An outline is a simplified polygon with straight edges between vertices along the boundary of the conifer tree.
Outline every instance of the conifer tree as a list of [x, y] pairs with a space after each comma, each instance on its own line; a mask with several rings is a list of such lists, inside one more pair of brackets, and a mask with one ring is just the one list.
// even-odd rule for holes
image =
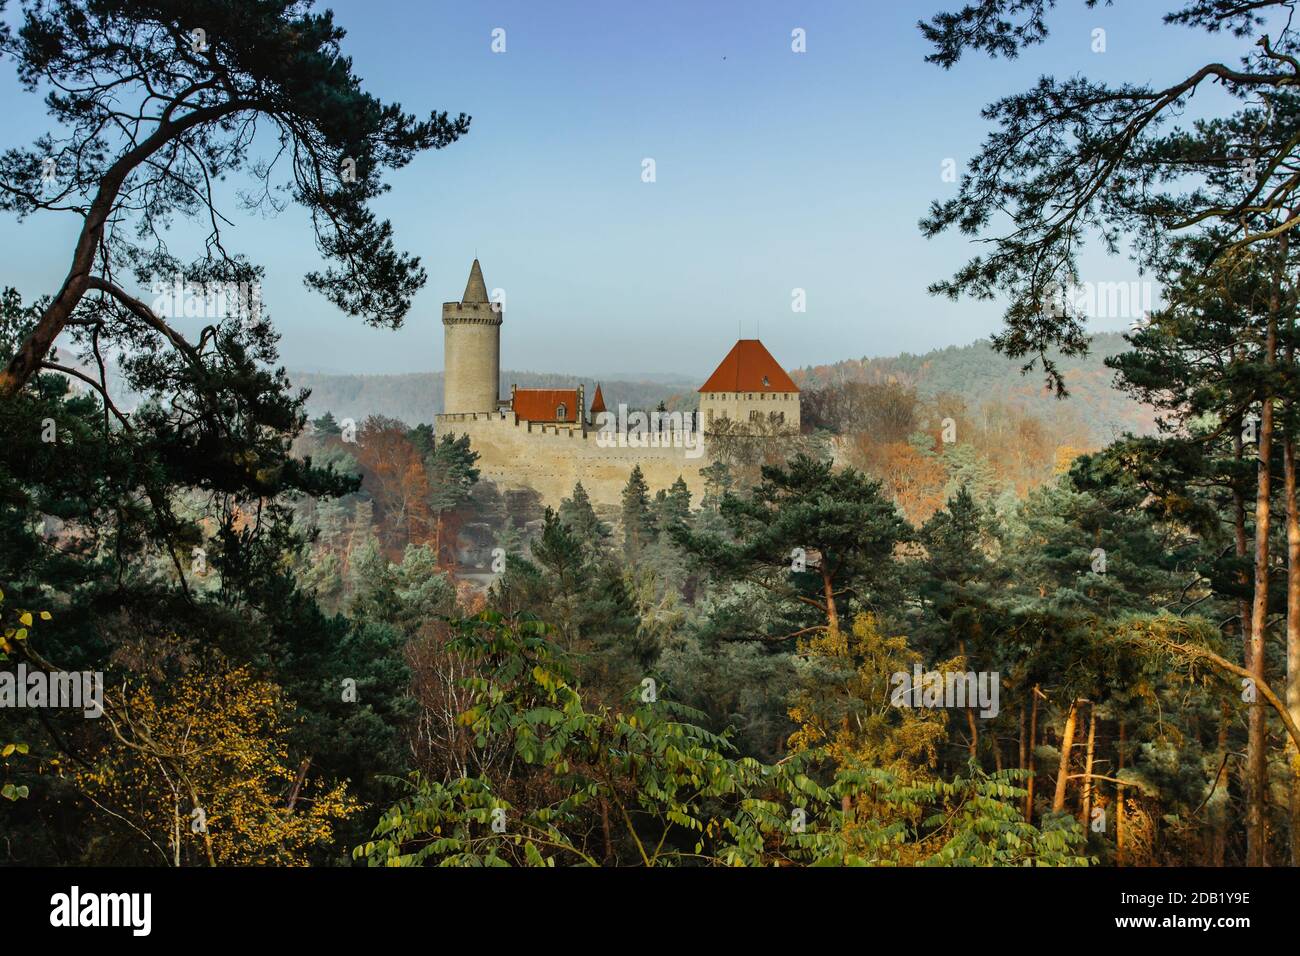
[[702, 570], [716, 577], [752, 583], [767, 592], [804, 622], [796, 633], [763, 635], [768, 639], [785, 640], [818, 629], [838, 630], [843, 608], [852, 600], [863, 606], [888, 599], [883, 586], [898, 574], [892, 559], [895, 546], [911, 533], [878, 483], [852, 468], [835, 471], [830, 464], [799, 454], [786, 466], [763, 466], [761, 483], [747, 500], [726, 494], [719, 510], [730, 531], [730, 537], [678, 527], [672, 534], [681, 546], [699, 562]]
[[633, 468], [622, 494], [622, 517], [624, 541], [623, 549], [625, 558], [630, 561], [636, 559], [645, 547], [653, 540], [655, 529], [648, 486], [639, 465]]
[[578, 539], [594, 552], [602, 551], [611, 533], [609, 526], [600, 520], [596, 514], [586, 490], [580, 481], [575, 484], [571, 497], [562, 500], [559, 510], [559, 516]]

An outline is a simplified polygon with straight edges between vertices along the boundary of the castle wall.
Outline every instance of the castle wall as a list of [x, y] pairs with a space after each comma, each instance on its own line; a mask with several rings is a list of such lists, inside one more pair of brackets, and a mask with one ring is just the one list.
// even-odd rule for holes
[[701, 394], [700, 401], [701, 420], [705, 429], [721, 418], [727, 418], [745, 424], [751, 420], [751, 414], [756, 413], [763, 421], [771, 421], [772, 412], [783, 414], [784, 427], [797, 431], [800, 425], [800, 395], [796, 392], [708, 392]]
[[571, 495], [574, 485], [580, 480], [595, 505], [621, 505], [621, 496], [633, 467], [640, 465], [652, 495], [659, 490], [669, 488], [680, 475], [692, 493], [692, 502], [697, 504], [704, 491], [700, 471], [708, 462], [707, 454], [688, 459], [683, 448], [636, 448], [600, 447], [595, 429], [584, 433], [581, 427], [519, 421], [509, 412], [505, 414], [448, 414], [437, 416], [435, 423], [436, 434], [469, 434], [472, 448], [481, 455], [477, 463], [483, 477], [506, 489], [530, 487], [540, 494], [545, 504], [557, 507], [562, 499]]

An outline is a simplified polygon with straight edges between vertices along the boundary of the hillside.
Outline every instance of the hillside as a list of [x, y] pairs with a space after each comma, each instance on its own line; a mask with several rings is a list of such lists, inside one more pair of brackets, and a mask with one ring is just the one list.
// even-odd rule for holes
[[1056, 357], [1071, 395], [1062, 401], [1047, 390], [1039, 370], [1021, 374], [1022, 361], [1013, 361], [994, 351], [987, 339], [967, 345], [950, 347], [918, 355], [904, 353], [896, 357], [866, 358], [795, 370], [790, 375], [804, 390], [839, 381], [897, 382], [915, 388], [922, 400], [946, 393], [958, 396], [973, 410], [993, 399], [1008, 404], [1048, 422], [1064, 419], [1081, 422], [1098, 446], [1126, 431], [1145, 433], [1153, 429], [1152, 411], [1113, 387], [1113, 373], [1104, 364], [1105, 358], [1127, 350], [1127, 344], [1119, 333], [1103, 333], [1094, 337], [1090, 354], [1084, 358]]
[[[915, 388], [922, 400], [946, 393], [960, 397], [969, 409], [977, 409], [993, 398], [1018, 408], [1046, 422], [1065, 420], [1081, 422], [1098, 446], [1124, 431], [1147, 432], [1152, 426], [1151, 412], [1112, 387], [1112, 373], [1103, 364], [1105, 358], [1123, 351], [1127, 345], [1118, 333], [1098, 334], [1089, 357], [1059, 359], [1071, 396], [1061, 401], [1045, 390], [1040, 373], [1021, 374], [1020, 364], [996, 353], [986, 340], [916, 355], [905, 353], [895, 357], [852, 360], [791, 371], [792, 377], [804, 390], [839, 381], [897, 382]], [[342, 375], [291, 371], [293, 384], [312, 390], [307, 409], [313, 417], [330, 410], [336, 417], [363, 418], [372, 414], [394, 418], [411, 425], [428, 422], [442, 410], [442, 374]], [[656, 380], [599, 379], [608, 405], [650, 408], [663, 401], [671, 408], [695, 408], [697, 384], [684, 379], [664, 376]], [[597, 378], [508, 370], [501, 375], [503, 396], [512, 382], [522, 386], [559, 387], [582, 381], [589, 397], [594, 390]]]

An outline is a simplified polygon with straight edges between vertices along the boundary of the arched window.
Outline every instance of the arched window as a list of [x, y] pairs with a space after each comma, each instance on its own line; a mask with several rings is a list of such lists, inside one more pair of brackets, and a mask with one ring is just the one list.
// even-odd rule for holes
[[557, 408], [556, 413], [556, 417], [558, 421], [563, 421], [567, 420], [567, 408], [564, 403], [560, 403]]

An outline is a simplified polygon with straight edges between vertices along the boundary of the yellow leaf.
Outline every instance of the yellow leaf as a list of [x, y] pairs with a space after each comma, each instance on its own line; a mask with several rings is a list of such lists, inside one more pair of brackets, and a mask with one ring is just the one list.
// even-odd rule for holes
[[0, 757], [9, 757], [15, 750], [17, 745], [10, 743], [4, 746], [3, 750], [0, 750]]
[[51, 613], [45, 610], [41, 610], [39, 614], [41, 620], [48, 621], [52, 619]]
[[33, 623], [33, 618], [31, 612], [25, 612], [20, 615], [19, 620], [20, 623], [25, 626], [31, 626]]

